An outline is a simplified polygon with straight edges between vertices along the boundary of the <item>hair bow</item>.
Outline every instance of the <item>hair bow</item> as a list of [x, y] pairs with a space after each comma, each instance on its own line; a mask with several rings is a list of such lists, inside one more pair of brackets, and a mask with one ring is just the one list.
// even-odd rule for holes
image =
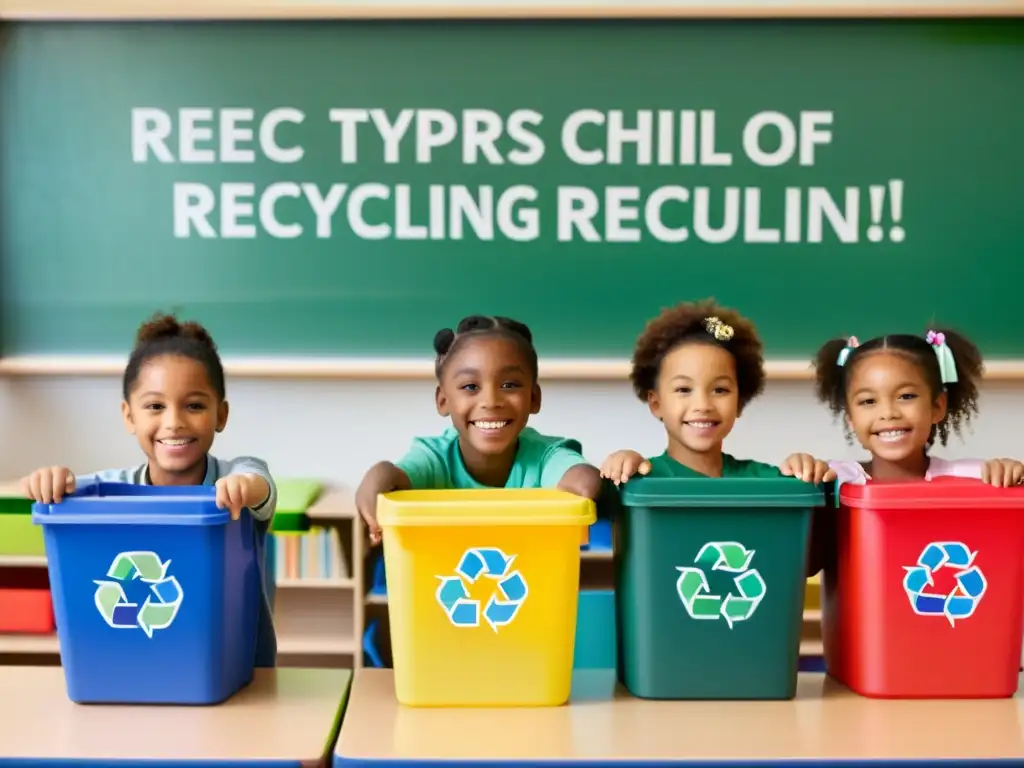
[[717, 340], [724, 342], [730, 340], [734, 334], [734, 330], [732, 326], [724, 323], [717, 317], [712, 316], [705, 319], [704, 324], [706, 331]]
[[955, 362], [952, 351], [947, 345], [945, 334], [941, 332], [936, 332], [930, 329], [926, 335], [926, 341], [934, 347], [939, 366], [942, 384], [957, 383], [958, 377]]
[[859, 341], [856, 336], [850, 336], [845, 347], [840, 351], [837, 361], [837, 366], [844, 366], [851, 352], [859, 346]]

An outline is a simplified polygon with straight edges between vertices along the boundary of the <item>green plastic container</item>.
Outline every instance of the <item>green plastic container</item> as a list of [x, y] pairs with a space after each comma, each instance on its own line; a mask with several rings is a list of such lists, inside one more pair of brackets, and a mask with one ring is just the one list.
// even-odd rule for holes
[[323, 485], [320, 481], [299, 479], [284, 479], [277, 482], [277, 490], [278, 494], [276, 508], [271, 528], [272, 532], [304, 532], [310, 529], [310, 522], [306, 514], [309, 507], [317, 500], [323, 489]]
[[0, 497], [0, 556], [45, 556], [45, 548], [42, 528], [33, 524], [31, 519], [32, 501], [26, 498], [13, 496]]
[[619, 646], [619, 679], [634, 696], [653, 699], [787, 699], [795, 696], [805, 587], [805, 566], [811, 516], [824, 500], [822, 488], [791, 478], [635, 478], [622, 487], [623, 509], [616, 528], [616, 587]]

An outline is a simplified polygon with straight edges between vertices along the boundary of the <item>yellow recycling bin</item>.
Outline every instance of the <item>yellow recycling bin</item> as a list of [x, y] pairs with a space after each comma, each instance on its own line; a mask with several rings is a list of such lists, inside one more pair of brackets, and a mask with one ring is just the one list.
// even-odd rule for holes
[[411, 706], [556, 706], [566, 703], [570, 693], [579, 589], [580, 547], [597, 515], [594, 502], [566, 492], [542, 489], [400, 491], [380, 496], [376, 513], [382, 529], [396, 694], [400, 703]]

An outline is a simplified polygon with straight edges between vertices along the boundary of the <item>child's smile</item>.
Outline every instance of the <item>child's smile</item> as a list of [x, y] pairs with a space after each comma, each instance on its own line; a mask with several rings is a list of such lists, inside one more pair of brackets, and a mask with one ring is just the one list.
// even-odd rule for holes
[[705, 343], [686, 343], [665, 355], [660, 368], [656, 390], [649, 395], [649, 404], [652, 411], [664, 424], [670, 440], [669, 452], [672, 457], [688, 466], [694, 454], [720, 453], [722, 442], [731, 430], [738, 415], [738, 391], [734, 358], [728, 351], [716, 345]]
[[124, 406], [126, 423], [150, 460], [150, 477], [155, 484], [200, 484], [205, 474], [206, 458], [216, 432], [223, 428], [227, 417], [227, 408], [211, 387], [205, 368], [197, 361], [179, 355], [163, 355], [147, 362], [141, 369], [128, 403]]
[[873, 352], [856, 362], [850, 374], [848, 389], [847, 413], [850, 426], [865, 449], [884, 462], [895, 464], [910, 460], [918, 463], [923, 460], [933, 426], [944, 417], [943, 397], [933, 402], [930, 389], [918, 366], [903, 355], [886, 352]]
[[437, 393], [438, 414], [450, 417], [460, 436], [460, 449], [471, 474], [495, 472], [501, 474], [494, 462], [512, 467], [519, 436], [531, 415], [540, 408], [540, 393], [528, 364], [515, 341], [499, 337], [485, 337], [468, 341], [446, 362], [444, 373]]

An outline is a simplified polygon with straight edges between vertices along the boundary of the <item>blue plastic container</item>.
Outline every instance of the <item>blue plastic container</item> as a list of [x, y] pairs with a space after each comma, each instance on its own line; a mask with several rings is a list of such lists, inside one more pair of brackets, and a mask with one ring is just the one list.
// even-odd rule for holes
[[85, 486], [58, 504], [34, 504], [32, 517], [43, 529], [62, 662], [69, 699], [78, 703], [163, 704], [213, 704], [225, 700], [251, 681], [254, 667], [259, 608], [263, 599], [252, 517], [245, 511], [238, 521], [231, 521], [228, 511], [216, 508], [214, 487], [161, 487], [108, 483]]

